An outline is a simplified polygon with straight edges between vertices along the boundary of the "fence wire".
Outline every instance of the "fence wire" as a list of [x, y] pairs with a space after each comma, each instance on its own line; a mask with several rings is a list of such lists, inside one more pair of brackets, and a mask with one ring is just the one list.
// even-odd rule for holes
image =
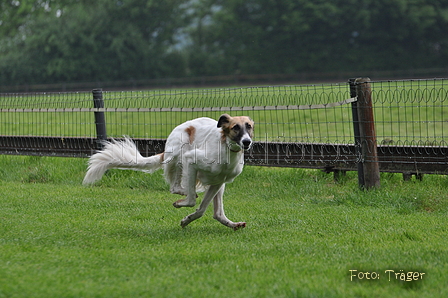
[[[351, 111], [347, 101], [349, 94], [347, 84], [324, 84], [320, 85], [230, 88], [190, 90], [164, 90], [109, 92], [103, 92], [108, 137], [119, 137], [126, 135], [136, 138], [166, 138], [174, 127], [187, 120], [199, 117], [210, 117], [216, 119], [223, 113], [249, 116], [256, 121], [256, 140], [263, 141], [298, 142], [351, 142], [353, 138], [351, 126]], [[2, 94], [0, 108], [2, 112], [1, 135], [53, 136], [62, 137], [95, 137], [93, 111], [93, 102], [88, 92], [80, 93]]]
[[434, 80], [411, 80], [379, 82], [372, 82], [372, 98], [374, 102], [374, 107], [375, 127], [379, 145], [411, 146], [447, 146], [448, 128], [448, 80], [444, 79], [436, 79]]
[[[107, 91], [103, 92], [108, 137], [119, 137], [126, 135], [137, 138], [165, 139], [175, 126], [187, 120], [199, 117], [210, 117], [216, 119], [223, 113], [249, 116], [256, 122], [255, 133], [255, 141], [340, 144], [354, 144], [354, 139], [350, 95], [348, 83], [332, 84], [233, 88], [153, 90], [145, 91]], [[378, 145], [419, 146], [446, 146], [448, 118], [448, 79], [416, 80], [371, 82], [376, 131]], [[77, 92], [75, 93], [30, 93], [0, 94], [0, 136], [85, 137], [96, 138], [92, 92]]]
[[78, 92], [74, 93], [30, 93], [0, 94], [0, 135], [7, 136], [46, 136], [69, 137], [95, 137], [95, 132], [94, 117], [92, 112], [70, 112], [70, 109], [91, 108], [93, 104], [91, 92]]

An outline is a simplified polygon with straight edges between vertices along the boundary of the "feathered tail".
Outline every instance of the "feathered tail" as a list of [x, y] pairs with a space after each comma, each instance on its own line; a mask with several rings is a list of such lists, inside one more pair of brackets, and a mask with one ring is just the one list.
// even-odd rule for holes
[[109, 169], [117, 168], [118, 169], [127, 169], [147, 172], [151, 173], [161, 168], [163, 164], [163, 154], [160, 154], [149, 157], [142, 157], [132, 139], [126, 138], [122, 141], [111, 140], [113, 142], [106, 142], [103, 150], [91, 156], [89, 162], [88, 170], [83, 181], [83, 184], [90, 184], [100, 180], [105, 172]]

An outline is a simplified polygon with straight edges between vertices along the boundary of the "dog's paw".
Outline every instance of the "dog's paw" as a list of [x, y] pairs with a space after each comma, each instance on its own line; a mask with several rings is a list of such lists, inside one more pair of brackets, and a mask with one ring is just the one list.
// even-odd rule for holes
[[183, 220], [182, 219], [180, 225], [183, 229], [184, 228], [190, 223], [187, 223]]
[[193, 214], [191, 214], [187, 216], [183, 219], [182, 219], [180, 224], [182, 228], [184, 228], [190, 223], [194, 220], [196, 219], [193, 212]]
[[174, 201], [173, 206], [176, 208], [180, 208], [184, 206], [179, 205], [180, 202], [178, 201], [182, 201], [184, 200], [179, 200], [175, 202]]
[[186, 191], [183, 189], [173, 189], [169, 191], [173, 194], [177, 194], [180, 195], [185, 196], [187, 195]]
[[235, 231], [239, 229], [245, 228], [246, 227], [246, 223], [244, 222], [239, 222], [234, 224], [236, 225], [232, 228], [235, 230]]
[[196, 205], [195, 202], [190, 202], [184, 199], [180, 199], [182, 200], [179, 200], [173, 203], [173, 205], [175, 208], [188, 207], [194, 207]]

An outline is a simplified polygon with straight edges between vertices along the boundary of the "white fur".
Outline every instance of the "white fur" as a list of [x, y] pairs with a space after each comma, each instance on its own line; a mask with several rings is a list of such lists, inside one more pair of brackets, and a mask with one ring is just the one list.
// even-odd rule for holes
[[103, 175], [107, 170], [115, 168], [122, 169], [129, 169], [142, 171], [151, 173], [163, 167], [160, 159], [160, 155], [156, 155], [146, 158], [140, 155], [140, 154], [134, 143], [128, 138], [126, 138], [122, 141], [111, 140], [113, 142], [105, 142], [104, 150], [92, 156], [89, 160], [89, 165], [88, 170], [83, 181], [83, 184], [91, 184], [101, 179]]
[[[222, 199], [226, 183], [232, 182], [242, 171], [244, 163], [243, 142], [251, 144], [252, 122], [249, 117], [237, 117], [233, 118], [226, 114], [221, 116], [219, 124], [216, 120], [208, 118], [200, 118], [188, 121], [174, 128], [167, 140], [164, 153], [144, 158], [139, 152], [135, 145], [129, 138], [119, 141], [106, 142], [103, 150], [90, 157], [88, 170], [84, 179], [83, 184], [89, 184], [98, 181], [108, 169], [116, 168], [137, 170], [151, 173], [163, 167], [166, 181], [170, 184], [170, 191], [176, 194], [185, 195], [186, 199], [178, 200], [173, 204], [175, 208], [186, 207], [192, 207], [196, 205], [197, 191], [206, 191], [199, 208], [193, 213], [184, 218], [181, 222], [181, 226], [184, 227], [194, 220], [202, 216], [212, 199], [214, 200], [214, 218], [223, 224], [234, 229], [245, 227], [245, 222], [232, 222], [224, 214]], [[230, 124], [238, 124], [241, 129], [238, 138], [227, 129]]]

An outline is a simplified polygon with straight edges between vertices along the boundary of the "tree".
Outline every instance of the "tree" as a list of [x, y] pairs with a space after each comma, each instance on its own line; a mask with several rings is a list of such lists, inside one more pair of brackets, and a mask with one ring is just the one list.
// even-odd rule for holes
[[443, 33], [448, 23], [448, 2], [441, 0], [374, 0], [335, 0], [331, 1], [321, 0], [230, 0], [213, 2], [220, 7], [212, 16], [212, 22], [205, 28], [201, 26], [202, 48], [208, 49], [201, 52], [204, 61], [208, 61], [207, 57], [219, 57], [220, 67], [215, 69], [222, 73], [291, 73], [305, 71], [382, 70], [432, 67], [440, 65], [440, 60], [448, 54], [448, 37]]
[[179, 21], [181, 0], [157, 1], [136, 0], [120, 1], [99, 0], [90, 2], [86, 1], [69, 3], [59, 9], [58, 14], [53, 10], [31, 17], [21, 25], [22, 39], [19, 34], [2, 40], [3, 52], [0, 61], [0, 78], [3, 83], [15, 84], [44, 82], [110, 80], [159, 77], [171, 74], [172, 66], [168, 60], [174, 58], [168, 52], [174, 32], [180, 26]]
[[448, 57], [448, 37], [445, 33], [448, 23], [448, 2], [444, 0], [227, 0], [100, 0], [96, 1], [78, 0], [0, 0], [0, 84], [4, 85], [70, 81], [122, 80], [230, 74], [251, 74], [344, 71], [400, 70], [422, 68], [440, 67]]

